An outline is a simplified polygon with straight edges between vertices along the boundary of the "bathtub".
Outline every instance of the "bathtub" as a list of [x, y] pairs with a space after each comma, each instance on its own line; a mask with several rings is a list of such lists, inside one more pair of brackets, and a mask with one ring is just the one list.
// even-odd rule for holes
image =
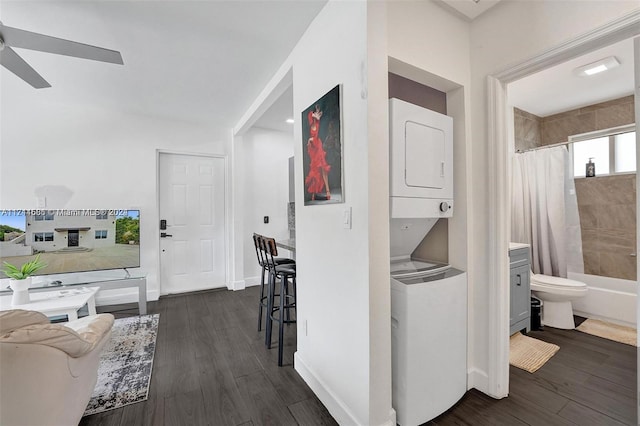
[[569, 272], [568, 278], [586, 283], [589, 289], [586, 296], [572, 302], [575, 315], [591, 318], [599, 319], [628, 326], [636, 327], [637, 319], [637, 282], [635, 281], [577, 273]]

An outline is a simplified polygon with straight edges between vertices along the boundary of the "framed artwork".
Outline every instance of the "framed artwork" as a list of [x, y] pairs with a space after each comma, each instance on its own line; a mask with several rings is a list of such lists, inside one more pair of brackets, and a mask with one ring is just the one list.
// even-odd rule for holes
[[341, 86], [339, 84], [303, 111], [301, 115], [302, 131], [304, 205], [310, 205], [340, 203], [344, 202], [343, 183], [341, 94]]

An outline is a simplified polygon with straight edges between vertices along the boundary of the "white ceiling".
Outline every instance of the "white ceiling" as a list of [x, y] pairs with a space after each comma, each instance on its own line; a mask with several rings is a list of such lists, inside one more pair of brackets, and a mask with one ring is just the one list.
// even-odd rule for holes
[[[634, 90], [634, 71], [633, 40], [629, 39], [571, 60], [512, 83], [508, 87], [509, 104], [541, 117], [555, 114], [632, 94]], [[621, 65], [617, 68], [588, 77], [580, 77], [574, 73], [574, 69], [607, 57], [614, 56], [620, 61]]]
[[3, 107], [10, 108], [12, 103], [26, 98], [40, 101], [119, 110], [125, 112], [198, 123], [208, 126], [231, 128], [248, 108], [291, 51], [309, 24], [325, 4], [327, 0], [283, 1], [268, 0], [250, 1], [60, 1], [0, 1], [1, 18], [4, 25], [121, 51], [125, 66], [109, 64], [21, 49], [15, 50], [51, 84], [51, 88], [36, 90], [3, 68], [0, 72]]
[[434, 0], [439, 4], [443, 6], [447, 9], [454, 12], [457, 15], [470, 22], [491, 8], [502, 0]]
[[252, 126], [286, 133], [293, 134], [293, 124], [285, 122], [288, 118], [299, 119], [293, 116], [293, 86], [290, 86]]
[[[232, 128], [292, 49], [309, 24], [327, 0], [283, 1], [268, 0], [134, 1], [18, 1], [0, 0], [0, 17], [5, 25], [117, 50], [122, 53], [125, 65], [121, 66], [20, 49], [15, 50], [54, 87], [35, 90], [2, 67], [0, 74], [2, 106], [9, 109], [12, 103], [25, 100], [101, 108], [197, 123], [218, 128]], [[509, 87], [510, 102], [522, 109], [543, 116], [633, 93], [632, 42], [628, 40], [512, 83]], [[288, 90], [254, 126], [289, 132], [290, 127], [281, 116], [292, 115], [292, 93]], [[620, 68], [588, 78], [574, 77], [573, 68], [613, 54], [623, 63]], [[496, 4], [497, 0], [445, 0], [447, 4], [472, 19]]]

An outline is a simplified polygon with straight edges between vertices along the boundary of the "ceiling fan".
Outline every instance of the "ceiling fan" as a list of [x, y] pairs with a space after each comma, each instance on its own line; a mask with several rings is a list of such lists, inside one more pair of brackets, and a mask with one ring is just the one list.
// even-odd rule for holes
[[51, 87], [49, 83], [11, 48], [21, 48], [74, 57], [124, 65], [120, 52], [45, 35], [5, 26], [0, 21], [0, 64], [36, 89]]

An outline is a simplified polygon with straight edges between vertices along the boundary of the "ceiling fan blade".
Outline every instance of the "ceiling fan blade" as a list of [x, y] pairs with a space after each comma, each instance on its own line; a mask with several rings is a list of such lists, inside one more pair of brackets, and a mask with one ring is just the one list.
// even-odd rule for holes
[[51, 87], [51, 85], [45, 80], [27, 63], [13, 50], [6, 45], [3, 50], [0, 51], [0, 64], [32, 86], [37, 89]]
[[87, 59], [117, 64], [123, 64], [123, 60], [120, 52], [112, 50], [76, 42], [27, 31], [5, 26], [0, 24], [0, 36], [6, 45], [16, 48], [21, 48]]

